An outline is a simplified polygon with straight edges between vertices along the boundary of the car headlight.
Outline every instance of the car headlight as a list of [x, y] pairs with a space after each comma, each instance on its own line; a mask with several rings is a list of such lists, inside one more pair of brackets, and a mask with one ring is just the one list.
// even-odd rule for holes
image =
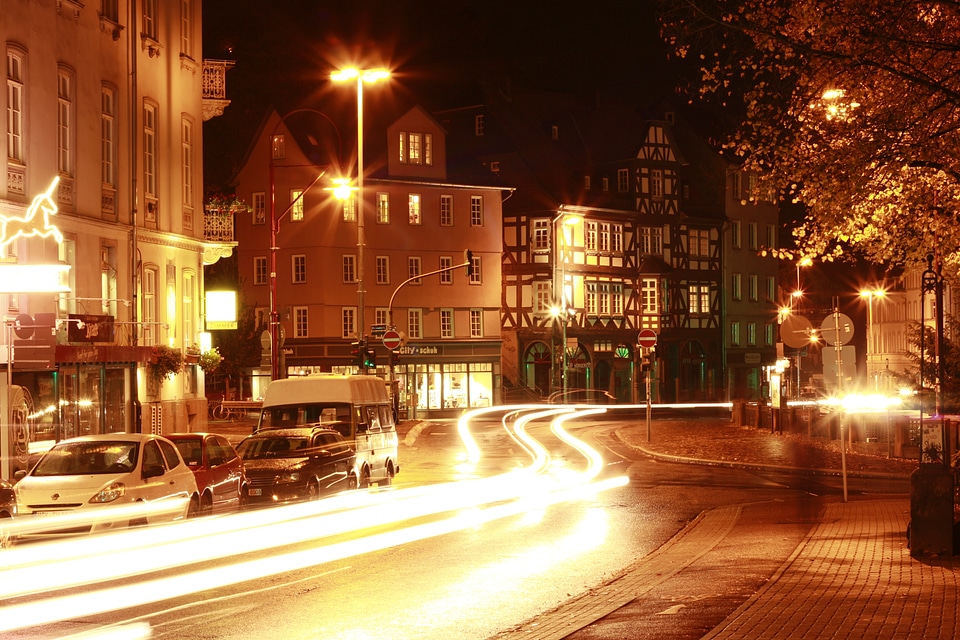
[[294, 483], [299, 481], [301, 476], [300, 471], [289, 471], [280, 474], [277, 479], [278, 483]]
[[125, 485], [120, 482], [115, 482], [102, 489], [90, 499], [89, 503], [107, 503], [112, 502], [122, 497], [125, 493]]

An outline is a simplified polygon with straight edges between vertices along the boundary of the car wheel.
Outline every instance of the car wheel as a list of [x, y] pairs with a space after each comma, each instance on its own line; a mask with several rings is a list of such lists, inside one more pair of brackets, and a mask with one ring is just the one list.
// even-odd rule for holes
[[394, 468], [392, 463], [388, 463], [385, 478], [380, 482], [380, 486], [389, 486], [392, 484], [395, 473]]
[[347, 490], [350, 491], [356, 490], [358, 488], [358, 484], [357, 477], [352, 473], [347, 476]]
[[320, 488], [318, 480], [312, 480], [308, 482], [307, 491], [307, 498], [310, 500], [315, 500], [319, 498], [320, 492]]
[[212, 501], [212, 497], [209, 493], [205, 493], [201, 498], [198, 516], [207, 516], [212, 514], [213, 508]]
[[200, 514], [200, 506], [198, 498], [195, 495], [190, 501], [187, 512], [187, 518], [190, 519], [198, 517]]

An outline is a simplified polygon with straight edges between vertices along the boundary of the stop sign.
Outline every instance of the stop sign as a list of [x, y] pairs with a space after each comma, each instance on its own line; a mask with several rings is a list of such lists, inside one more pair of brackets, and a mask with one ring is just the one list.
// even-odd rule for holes
[[388, 350], [393, 351], [399, 348], [402, 344], [402, 339], [400, 334], [394, 330], [388, 330], [383, 335], [382, 340], [383, 344]]
[[651, 329], [644, 329], [639, 332], [638, 339], [638, 346], [645, 348], [651, 348], [656, 346], [657, 340], [657, 333]]

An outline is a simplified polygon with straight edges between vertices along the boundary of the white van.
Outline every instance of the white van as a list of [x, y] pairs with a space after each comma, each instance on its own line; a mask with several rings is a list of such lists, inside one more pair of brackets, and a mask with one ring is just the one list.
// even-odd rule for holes
[[383, 379], [373, 376], [327, 374], [308, 375], [272, 381], [266, 390], [256, 431], [270, 429], [309, 426], [321, 426], [337, 430], [356, 450], [360, 487], [364, 488], [373, 482], [387, 486], [400, 469], [398, 461], [398, 440], [393, 409]]

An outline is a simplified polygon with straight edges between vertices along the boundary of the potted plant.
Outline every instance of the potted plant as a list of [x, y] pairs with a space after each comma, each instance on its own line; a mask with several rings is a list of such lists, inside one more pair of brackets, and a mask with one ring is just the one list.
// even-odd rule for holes
[[205, 374], [209, 374], [216, 370], [219, 366], [222, 358], [217, 348], [213, 348], [200, 354], [198, 361], [199, 365]]
[[170, 347], [160, 345], [153, 348], [153, 356], [152, 367], [154, 375], [161, 381], [181, 371], [183, 366], [184, 360], [183, 355], [180, 350]]

